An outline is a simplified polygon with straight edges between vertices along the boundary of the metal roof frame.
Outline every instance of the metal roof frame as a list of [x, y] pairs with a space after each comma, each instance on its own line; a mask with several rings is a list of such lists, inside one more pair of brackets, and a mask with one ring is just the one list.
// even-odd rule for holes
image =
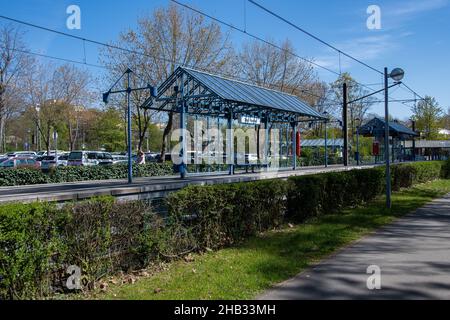
[[[175, 71], [158, 89], [158, 94], [155, 99], [150, 98], [143, 104], [142, 108], [159, 111], [174, 112], [178, 113], [183, 102], [187, 108], [187, 113], [191, 114], [208, 116], [225, 117], [232, 111], [234, 119], [241, 115], [249, 115], [267, 118], [272, 121], [295, 123], [307, 119], [311, 121], [326, 121], [325, 117], [297, 97], [292, 95], [227, 78], [179, 66]], [[179, 89], [175, 93], [175, 87]]]

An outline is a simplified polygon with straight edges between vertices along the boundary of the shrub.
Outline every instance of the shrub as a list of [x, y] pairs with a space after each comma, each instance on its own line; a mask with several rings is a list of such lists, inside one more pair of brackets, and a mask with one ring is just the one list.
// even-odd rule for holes
[[143, 267], [146, 260], [143, 248], [145, 247], [144, 224], [147, 215], [152, 215], [148, 206], [143, 202], [114, 202], [113, 198], [105, 197], [68, 205], [63, 208], [69, 218], [67, 223], [62, 228], [63, 236], [68, 249], [66, 261], [70, 265], [76, 265], [82, 269], [85, 283], [90, 286], [101, 277], [119, 270], [128, 270]]
[[69, 275], [65, 273], [68, 266], [75, 265], [82, 269], [83, 285], [90, 289], [94, 281], [104, 276], [120, 270], [131, 270], [144, 267], [149, 260], [154, 258], [157, 253], [149, 243], [154, 234], [158, 234], [162, 224], [152, 223], [158, 219], [144, 202], [114, 202], [112, 198], [100, 198], [66, 205], [59, 209], [54, 205], [46, 203], [0, 205], [0, 299], [25, 299], [41, 297], [60, 291], [66, 291], [65, 284]]
[[0, 170], [0, 186], [13, 186], [33, 184], [43, 184], [48, 183], [49, 177], [39, 170], [35, 169], [30, 169], [6, 169]]
[[[67, 167], [60, 167], [50, 171], [46, 174], [39, 170], [33, 169], [26, 169], [0, 170], [0, 186], [31, 185], [35, 184], [56, 183], [98, 180], [123, 179], [127, 178], [128, 170], [126, 165], [112, 165], [110, 166]], [[173, 165], [169, 163], [150, 163], [143, 165], [133, 165], [133, 175], [136, 177], [142, 177], [165, 176], [174, 174]]]
[[35, 298], [46, 294], [50, 291], [51, 279], [51, 274], [57, 269], [59, 260], [65, 256], [65, 250], [62, 240], [59, 236], [60, 232], [59, 228], [61, 220], [54, 205], [43, 203], [36, 203], [32, 204], [12, 204], [0, 206], [0, 299], [4, 298], [13, 299]]
[[279, 226], [282, 222], [286, 206], [285, 196], [287, 183], [281, 180], [266, 181], [209, 186], [192, 186], [171, 195], [167, 200], [169, 211], [169, 226], [178, 230], [180, 225], [188, 232], [192, 241], [190, 247], [202, 250], [206, 248], [214, 249], [229, 245], [260, 232]]
[[450, 179], [450, 158], [447, 160], [442, 164], [441, 177], [445, 179]]
[[383, 186], [383, 172], [377, 167], [372, 169], [356, 170], [315, 175], [294, 177], [289, 178], [290, 184], [287, 197], [288, 199], [288, 217], [293, 220], [298, 222], [302, 222], [308, 218], [330, 213], [335, 213], [345, 207], [357, 205], [371, 200], [381, 193]]
[[393, 190], [398, 190], [402, 188], [408, 188], [416, 184], [423, 183], [441, 178], [442, 174], [444, 163], [440, 161], [435, 161], [433, 162], [424, 162], [401, 164], [392, 166], [392, 186]]

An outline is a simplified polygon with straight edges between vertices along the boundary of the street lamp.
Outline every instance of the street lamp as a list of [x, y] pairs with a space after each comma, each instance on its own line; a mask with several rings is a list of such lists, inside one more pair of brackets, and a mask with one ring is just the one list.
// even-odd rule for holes
[[[133, 72], [129, 67], [113, 85], [108, 91], [102, 94], [102, 99], [105, 104], [109, 104], [109, 99], [111, 94], [121, 94], [126, 93], [127, 109], [127, 133], [128, 173], [128, 182], [130, 185], [133, 181], [132, 162], [132, 123], [131, 100], [131, 93], [135, 91], [140, 91], [149, 90], [151, 99], [157, 96], [158, 92], [157, 88], [147, 84], [147, 86], [139, 88], [131, 88], [131, 75]], [[126, 88], [118, 90], [113, 90], [119, 82], [126, 78]]]
[[387, 68], [384, 69], [385, 99], [385, 148], [386, 170], [386, 205], [389, 210], [392, 206], [391, 199], [391, 179], [390, 166], [389, 143], [389, 133], [390, 129], [389, 120], [389, 78], [396, 82], [400, 82], [404, 77], [405, 72], [400, 68], [395, 68], [389, 73]]

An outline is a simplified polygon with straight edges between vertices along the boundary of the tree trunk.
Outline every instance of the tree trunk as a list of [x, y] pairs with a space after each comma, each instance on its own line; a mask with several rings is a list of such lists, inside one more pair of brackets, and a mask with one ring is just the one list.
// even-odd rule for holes
[[161, 157], [160, 161], [164, 163], [165, 162], [167, 143], [167, 138], [169, 135], [172, 129], [173, 125], [173, 112], [169, 112], [168, 115], [168, 122], [164, 130], [162, 140]]
[[50, 140], [51, 142], [50, 136], [51, 128], [49, 124], [47, 131], [47, 137], [45, 139], [46, 147], [47, 151], [47, 155], [50, 156]]
[[5, 147], [6, 143], [5, 134], [5, 117], [2, 116], [0, 119], [0, 152], [2, 153], [6, 152]]

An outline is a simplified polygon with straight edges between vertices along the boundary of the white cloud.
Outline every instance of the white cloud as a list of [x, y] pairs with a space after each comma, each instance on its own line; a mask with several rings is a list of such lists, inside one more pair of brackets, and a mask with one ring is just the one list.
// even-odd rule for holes
[[376, 35], [358, 38], [352, 39], [338, 45], [341, 50], [350, 54], [356, 58], [361, 59], [371, 60], [380, 56], [384, 52], [388, 50], [393, 49], [395, 45], [390, 35], [385, 34], [381, 35]]
[[414, 15], [423, 13], [435, 10], [440, 9], [449, 5], [449, 0], [415, 0], [413, 1], [409, 1], [396, 6], [386, 10], [386, 14], [393, 17], [410, 17]]

